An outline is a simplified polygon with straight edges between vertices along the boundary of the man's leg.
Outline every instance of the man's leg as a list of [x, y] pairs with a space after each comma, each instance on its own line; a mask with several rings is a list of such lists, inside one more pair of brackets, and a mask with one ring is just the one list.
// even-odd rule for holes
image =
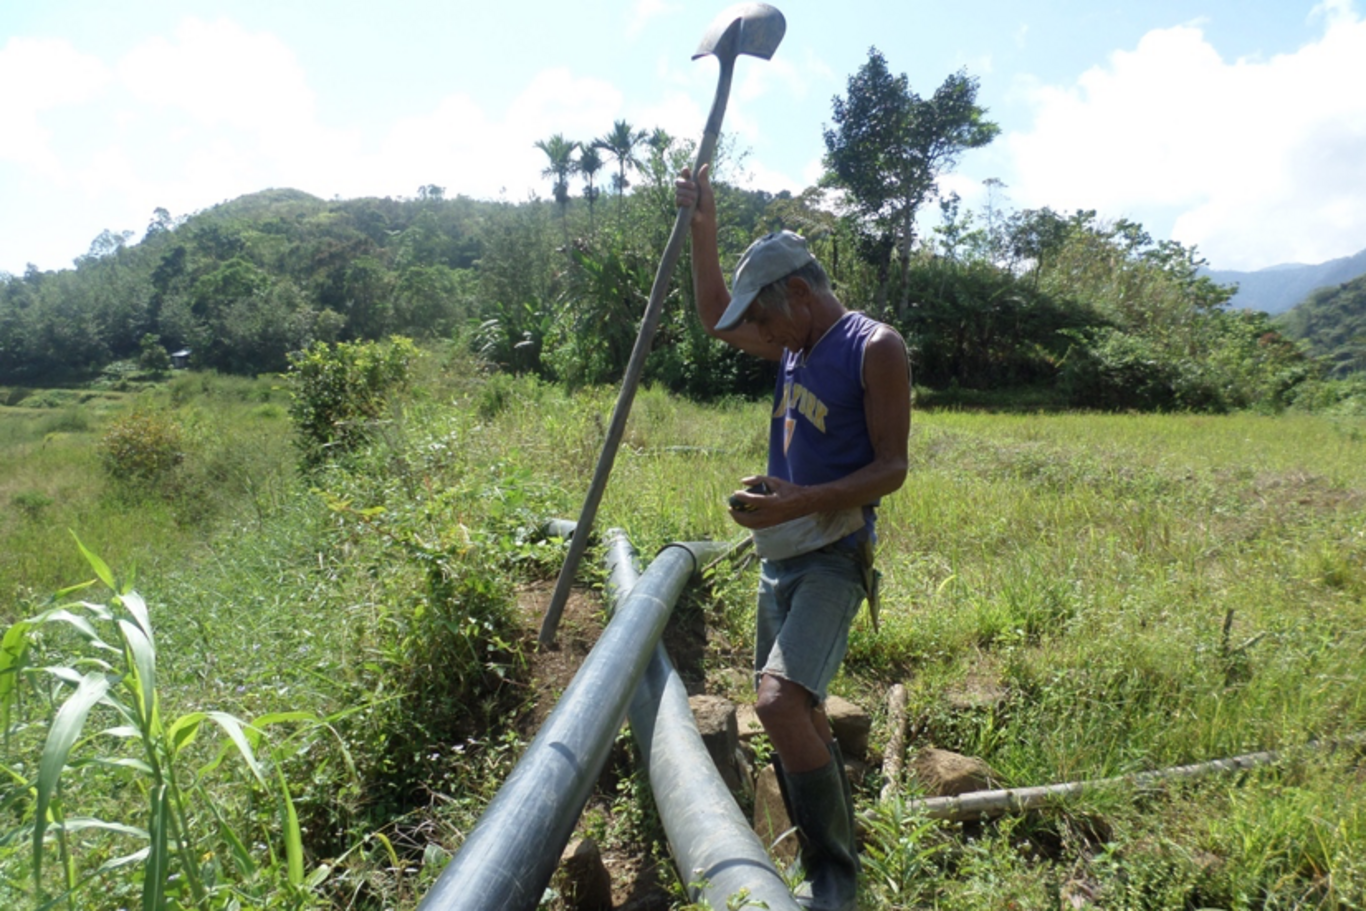
[[759, 677], [756, 711], [774, 747], [785, 800], [801, 838], [805, 881], [796, 894], [802, 907], [824, 911], [853, 911], [858, 865], [851, 797], [828, 722], [815, 694], [823, 694], [844, 655], [849, 625], [862, 600], [862, 583], [855, 563], [841, 555], [821, 555], [794, 571], [766, 566], [760, 595], [757, 666]]
[[756, 706], [756, 713], [781, 760], [786, 771], [794, 774], [813, 770], [831, 762], [827, 745], [831, 739], [831, 733], [823, 711], [815, 705], [813, 695], [802, 685], [765, 673], [760, 682]]

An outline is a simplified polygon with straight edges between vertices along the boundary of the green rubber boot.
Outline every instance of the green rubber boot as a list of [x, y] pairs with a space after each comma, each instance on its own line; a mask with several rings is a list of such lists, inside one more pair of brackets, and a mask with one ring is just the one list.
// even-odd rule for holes
[[832, 761], [824, 767], [804, 773], [783, 773], [794, 824], [798, 826], [802, 844], [802, 858], [805, 880], [795, 893], [799, 905], [811, 911], [853, 911], [856, 907], [856, 885], [859, 866], [856, 849], [853, 812], [843, 767], [839, 759], [838, 747], [831, 744]]

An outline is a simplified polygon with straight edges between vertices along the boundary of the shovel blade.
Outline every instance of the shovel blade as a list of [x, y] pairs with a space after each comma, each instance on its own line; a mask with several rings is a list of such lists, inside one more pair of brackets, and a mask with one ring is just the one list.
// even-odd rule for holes
[[781, 12], [774, 7], [764, 3], [743, 3], [728, 9], [712, 22], [693, 57], [695, 59], [709, 55], [732, 59], [741, 54], [770, 59], [785, 34], [785, 20]]

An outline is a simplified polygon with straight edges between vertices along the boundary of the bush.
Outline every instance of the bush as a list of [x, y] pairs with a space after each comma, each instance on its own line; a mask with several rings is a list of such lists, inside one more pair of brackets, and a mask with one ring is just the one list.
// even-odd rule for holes
[[1115, 330], [1102, 330], [1094, 341], [1084, 340], [1079, 333], [1074, 336], [1079, 341], [1065, 357], [1059, 379], [1059, 386], [1075, 406], [1112, 410], [1168, 410], [1176, 405], [1176, 371], [1148, 341], [1140, 337]]
[[99, 457], [104, 470], [113, 478], [120, 481], [147, 482], [161, 480], [183, 462], [184, 437], [180, 426], [170, 415], [144, 411], [135, 411], [115, 420], [99, 443]]
[[299, 434], [298, 444], [306, 467], [317, 467], [335, 455], [352, 450], [368, 439], [371, 425], [383, 412], [388, 394], [405, 390], [411, 378], [413, 365], [419, 353], [410, 339], [395, 336], [386, 343], [363, 342], [330, 344], [318, 342], [304, 352], [291, 355], [291, 377], [294, 383], [290, 413]]

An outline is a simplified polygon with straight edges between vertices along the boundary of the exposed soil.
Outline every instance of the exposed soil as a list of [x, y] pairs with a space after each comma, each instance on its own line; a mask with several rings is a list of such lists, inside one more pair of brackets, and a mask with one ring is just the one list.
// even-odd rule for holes
[[[517, 606], [528, 631], [531, 689], [538, 695], [533, 708], [518, 721], [521, 733], [530, 739], [549, 716], [601, 634], [605, 623], [605, 608], [599, 593], [578, 586], [571, 590], [558, 627], [554, 644], [542, 650], [534, 647], [544, 613], [554, 590], [553, 582], [536, 582], [517, 591]], [[648, 845], [619, 845], [614, 842], [598, 845], [612, 884], [613, 907], [619, 911], [668, 911], [670, 898], [662, 882], [657, 862], [648, 856]], [[618, 787], [631, 776], [630, 752], [618, 742], [581, 818], [593, 818], [595, 827], [610, 832], [621, 825], [614, 802]], [[697, 641], [705, 642], [705, 632]]]

